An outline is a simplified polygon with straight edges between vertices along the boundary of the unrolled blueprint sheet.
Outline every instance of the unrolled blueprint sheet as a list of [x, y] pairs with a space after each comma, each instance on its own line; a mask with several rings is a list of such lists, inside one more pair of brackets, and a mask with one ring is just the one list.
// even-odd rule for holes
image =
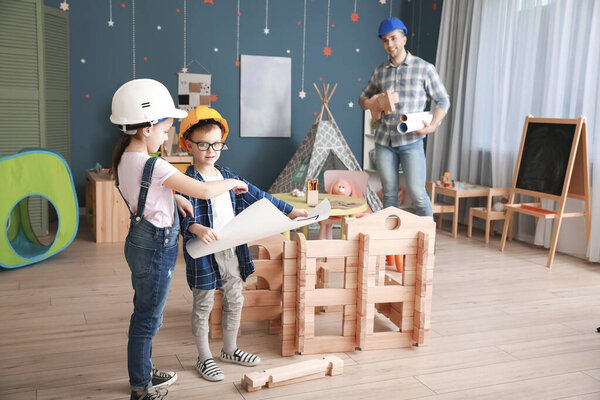
[[329, 218], [331, 211], [331, 206], [328, 200], [324, 200], [308, 213], [308, 217], [299, 217], [293, 220], [286, 216], [268, 200], [263, 198], [250, 206], [240, 213], [217, 233], [219, 239], [206, 244], [197, 238], [187, 242], [186, 248], [191, 257], [198, 258], [246, 243], [311, 224]]

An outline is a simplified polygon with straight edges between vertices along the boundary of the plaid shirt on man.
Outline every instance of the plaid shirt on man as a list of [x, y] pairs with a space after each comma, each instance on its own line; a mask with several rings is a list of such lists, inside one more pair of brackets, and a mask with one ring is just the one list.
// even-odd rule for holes
[[[195, 259], [188, 254], [186, 247], [187, 241], [197, 237], [188, 231], [189, 226], [195, 222], [205, 226], [213, 227], [212, 205], [210, 200], [199, 199], [181, 194], [193, 204], [194, 216], [182, 218], [180, 223], [183, 240], [184, 257], [186, 262], [186, 274], [189, 287], [204, 290], [216, 289], [222, 286], [221, 276], [213, 254]], [[279, 200], [236, 175], [228, 168], [215, 165], [225, 179], [236, 179], [244, 181], [248, 186], [248, 192], [237, 195], [231, 189], [230, 194], [235, 216], [255, 202], [263, 198], [267, 198], [280, 210], [287, 215], [294, 209], [291, 205]], [[254, 272], [254, 267], [247, 244], [236, 246], [236, 253], [239, 261], [241, 278], [245, 281], [247, 277]], [[191, 165], [186, 171], [186, 175], [200, 181], [204, 181], [201, 174]]]
[[435, 103], [435, 108], [440, 108], [447, 112], [450, 106], [449, 96], [434, 66], [420, 58], [408, 53], [403, 63], [396, 68], [389, 59], [374, 69], [369, 81], [360, 96], [369, 98], [376, 94], [385, 92], [387, 90], [398, 93], [399, 101], [398, 106], [391, 114], [383, 116], [375, 131], [375, 142], [381, 145], [395, 147], [409, 144], [422, 139], [422, 135], [413, 132], [404, 134], [399, 133], [398, 126], [402, 114], [424, 111], [428, 95]]

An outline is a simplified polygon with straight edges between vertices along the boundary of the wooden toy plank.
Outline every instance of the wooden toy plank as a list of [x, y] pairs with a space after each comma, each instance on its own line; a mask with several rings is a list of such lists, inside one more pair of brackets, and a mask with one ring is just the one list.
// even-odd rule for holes
[[305, 303], [306, 306], [327, 306], [338, 305], [355, 304], [356, 300], [356, 291], [353, 289], [327, 288], [323, 289], [319, 289], [312, 291], [307, 291]]
[[397, 285], [390, 285], [388, 286], [384, 286], [370, 287], [367, 299], [367, 303], [387, 303], [409, 301], [413, 300], [415, 295], [415, 287], [409, 286], [408, 287]]
[[304, 354], [316, 354], [354, 351], [356, 346], [354, 337], [336, 336], [317, 336], [312, 339], [305, 342], [304, 349], [299, 353]]
[[412, 346], [413, 342], [413, 331], [408, 332], [380, 332], [369, 335], [365, 338], [365, 346], [361, 346], [361, 350], [374, 350], [395, 348], [408, 347]]

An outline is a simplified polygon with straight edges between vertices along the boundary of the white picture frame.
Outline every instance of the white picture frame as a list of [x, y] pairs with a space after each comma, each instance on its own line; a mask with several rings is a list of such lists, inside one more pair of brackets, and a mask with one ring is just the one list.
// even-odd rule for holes
[[286, 138], [291, 137], [291, 57], [280, 57], [241, 55], [240, 104], [240, 137], [263, 137]]

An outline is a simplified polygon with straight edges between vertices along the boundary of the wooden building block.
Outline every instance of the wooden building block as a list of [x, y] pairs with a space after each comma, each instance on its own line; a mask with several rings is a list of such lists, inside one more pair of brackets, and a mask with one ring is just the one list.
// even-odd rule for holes
[[283, 385], [296, 383], [329, 375], [331, 376], [338, 375], [343, 373], [343, 360], [336, 356], [326, 356], [321, 359], [310, 360], [299, 362], [285, 366], [268, 369], [262, 372], [257, 372], [245, 374], [241, 382], [242, 386], [248, 391], [254, 391], [262, 389], [264, 387], [275, 387]]

